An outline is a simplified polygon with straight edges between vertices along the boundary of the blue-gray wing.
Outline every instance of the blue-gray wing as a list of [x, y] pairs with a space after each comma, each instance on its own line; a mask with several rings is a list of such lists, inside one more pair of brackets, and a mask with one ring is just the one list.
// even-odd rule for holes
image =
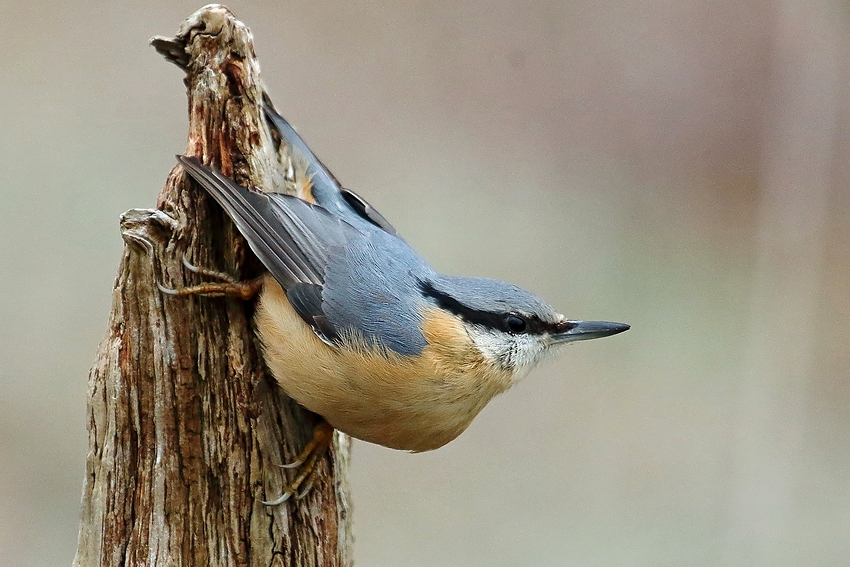
[[226, 211], [248, 242], [249, 246], [275, 278], [286, 289], [298, 283], [322, 285], [331, 247], [344, 245], [347, 232], [355, 232], [352, 227], [320, 207], [288, 195], [251, 191], [240, 186], [217, 170], [203, 165], [196, 157], [177, 156], [178, 160], [192, 177], [205, 188]]
[[318, 206], [287, 195], [252, 191], [240, 186], [217, 170], [205, 166], [195, 157], [177, 156], [179, 161], [190, 175], [222, 206], [247, 241], [252, 250], [287, 293], [293, 307], [306, 322], [325, 340], [335, 340], [339, 334], [323, 313], [321, 296], [327, 268], [333, 257], [342, 255], [346, 239], [358, 231], [347, 223]]
[[296, 152], [305, 158], [307, 165], [307, 172], [311, 182], [313, 195], [319, 205], [332, 212], [350, 220], [352, 216], [366, 221], [392, 235], [397, 235], [395, 228], [373, 207], [364, 199], [349, 189], [344, 188], [329, 170], [310, 149], [302, 138], [285, 118], [280, 115], [273, 107], [270, 101], [266, 97], [264, 109], [267, 120], [277, 131], [281, 137]]
[[203, 165], [196, 157], [177, 156], [179, 161], [187, 171], [226, 211], [259, 259], [284, 289], [293, 308], [313, 329], [318, 336], [330, 344], [338, 343], [345, 334], [356, 333], [368, 342], [382, 345], [401, 354], [410, 355], [420, 352], [425, 345], [420, 329], [419, 296], [415, 282], [432, 271], [401, 239], [368, 224], [356, 227], [321, 207], [288, 195], [252, 191], [240, 186], [215, 169]]

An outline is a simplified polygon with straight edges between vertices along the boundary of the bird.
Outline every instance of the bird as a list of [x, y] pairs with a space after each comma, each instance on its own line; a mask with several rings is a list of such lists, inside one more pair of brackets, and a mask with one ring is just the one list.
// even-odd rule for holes
[[274, 139], [287, 147], [290, 158], [284, 173], [295, 194], [273, 193], [247, 189], [196, 157], [176, 156], [186, 173], [212, 196], [224, 210], [267, 271], [255, 280], [240, 282], [226, 274], [184, 263], [191, 270], [221, 281], [177, 289], [158, 284], [162, 292], [174, 295], [231, 295], [247, 299], [257, 296], [255, 322], [264, 361], [272, 376], [288, 396], [321, 418], [309, 443], [290, 466], [301, 470], [280, 497], [263, 502], [271, 506], [307, 494], [317, 459], [328, 449], [334, 429], [362, 440], [395, 449], [419, 452], [434, 450], [457, 438], [492, 398], [519, 382], [538, 362], [560, 346], [578, 341], [615, 335], [631, 328], [623, 323], [569, 319], [534, 294], [515, 285], [493, 279], [446, 275], [435, 271], [376, 209], [351, 190], [343, 187], [266, 97], [263, 112]]

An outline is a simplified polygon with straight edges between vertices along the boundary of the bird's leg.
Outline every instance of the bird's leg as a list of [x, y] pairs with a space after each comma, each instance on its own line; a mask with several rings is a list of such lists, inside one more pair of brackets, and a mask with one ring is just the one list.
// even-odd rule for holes
[[279, 465], [283, 468], [293, 468], [298, 470], [296, 478], [285, 488], [282, 496], [270, 501], [264, 501], [262, 503], [270, 506], [279, 505], [294, 496], [296, 500], [300, 500], [308, 494], [312, 487], [313, 480], [316, 473], [316, 466], [319, 460], [326, 452], [332, 442], [334, 429], [327, 421], [323, 420], [314, 427], [313, 437], [293, 463]]
[[222, 297], [227, 296], [240, 298], [244, 300], [250, 300], [262, 289], [262, 277], [240, 282], [230, 275], [225, 273], [195, 266], [184, 256], [183, 263], [186, 268], [194, 273], [221, 280], [220, 282], [206, 282], [195, 286], [179, 288], [168, 288], [157, 281], [157, 285], [161, 292], [175, 296], [200, 295], [215, 297]]

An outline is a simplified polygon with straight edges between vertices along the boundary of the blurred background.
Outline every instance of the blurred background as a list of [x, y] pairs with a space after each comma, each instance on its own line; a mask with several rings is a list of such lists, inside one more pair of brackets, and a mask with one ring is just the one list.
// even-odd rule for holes
[[[850, 6], [838, 0], [525, 1], [504, 0], [331, 2], [234, 0], [228, 4], [253, 31], [266, 83], [277, 105], [338, 177], [372, 202], [439, 271], [506, 279], [534, 290], [570, 317], [628, 321], [631, 332], [571, 347], [494, 401], [459, 439], [437, 452], [411, 455], [356, 442], [352, 470], [357, 564], [373, 566], [535, 565], [720, 566], [846, 566], [850, 552], [850, 95]], [[146, 45], [154, 34], [170, 35], [201, 2], [4, 1], [2, 7], [0, 222], [0, 318], [0, 564], [27, 567], [69, 566], [74, 555], [86, 448], [86, 379], [107, 319], [112, 284], [122, 248], [117, 215], [130, 208], [151, 207], [187, 136], [183, 74]]]

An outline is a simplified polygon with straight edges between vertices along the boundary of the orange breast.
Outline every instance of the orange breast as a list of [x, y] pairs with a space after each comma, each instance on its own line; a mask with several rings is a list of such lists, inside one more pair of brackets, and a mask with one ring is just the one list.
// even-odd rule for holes
[[354, 437], [396, 449], [423, 451], [437, 448], [456, 438], [492, 398], [511, 386], [511, 374], [483, 358], [467, 334], [461, 321], [450, 313], [434, 308], [423, 313], [422, 331], [429, 345], [418, 356], [402, 356], [388, 350], [367, 345], [356, 337], [339, 346], [330, 346], [321, 341], [291, 307], [282, 288], [271, 276], [266, 276], [257, 311], [256, 320], [267, 366], [285, 392], [306, 408], [324, 417], [333, 426]]

